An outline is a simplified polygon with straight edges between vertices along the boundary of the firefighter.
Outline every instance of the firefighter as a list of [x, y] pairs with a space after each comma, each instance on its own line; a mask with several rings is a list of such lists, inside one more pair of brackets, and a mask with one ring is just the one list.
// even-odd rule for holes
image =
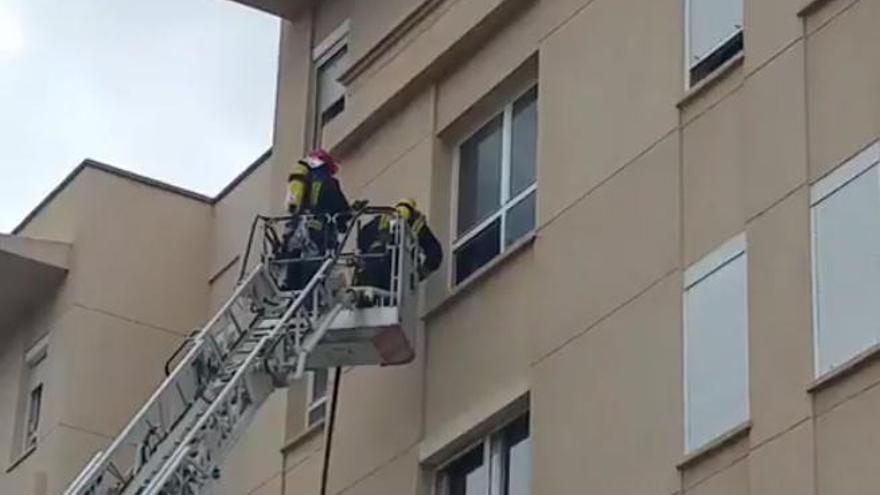
[[321, 264], [321, 259], [337, 248], [338, 234], [346, 231], [350, 215], [349, 204], [336, 177], [340, 165], [329, 153], [322, 149], [318, 149], [311, 152], [294, 166], [288, 180], [286, 200], [288, 211], [294, 218], [288, 223], [283, 239], [284, 253], [283, 257], [289, 260], [308, 258], [308, 260], [289, 262], [287, 266], [286, 285], [288, 290], [302, 289]]
[[[391, 215], [378, 215], [363, 227], [358, 237], [358, 247], [360, 252], [368, 255], [358, 273], [357, 285], [389, 290], [390, 284], [392, 260], [388, 251], [389, 244], [393, 242], [394, 233]], [[419, 261], [418, 268], [419, 280], [422, 281], [439, 268], [443, 258], [442, 248], [436, 237], [427, 225], [426, 218], [417, 208], [416, 200], [411, 199], [403, 199], [395, 206], [399, 216], [407, 222], [416, 238], [419, 249]]]

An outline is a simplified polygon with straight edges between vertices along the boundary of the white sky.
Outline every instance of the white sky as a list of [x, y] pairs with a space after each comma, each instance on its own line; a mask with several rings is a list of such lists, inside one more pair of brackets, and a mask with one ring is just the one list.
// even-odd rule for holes
[[279, 24], [276, 18], [225, 0], [0, 0], [0, 232], [9, 232], [58, 182], [87, 157], [210, 195], [214, 194], [270, 147], [274, 110]]

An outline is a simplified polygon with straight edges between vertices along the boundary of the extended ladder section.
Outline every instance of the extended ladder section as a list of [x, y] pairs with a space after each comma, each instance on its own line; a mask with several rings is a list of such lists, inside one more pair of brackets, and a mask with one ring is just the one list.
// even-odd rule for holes
[[[301, 377], [306, 370], [355, 365], [392, 365], [410, 362], [414, 356], [416, 320], [417, 248], [411, 232], [391, 208], [369, 208], [346, 220], [347, 231], [329, 245], [320, 249], [289, 249], [291, 233], [278, 235], [278, 229], [292, 224], [293, 219], [257, 217], [263, 228], [263, 248], [259, 263], [242, 278], [235, 291], [214, 317], [172, 356], [166, 366], [167, 377], [105, 452], [98, 453], [68, 488], [64, 495], [203, 495], [211, 492], [212, 484], [220, 477], [223, 460], [271, 393]], [[392, 222], [391, 236], [384, 250], [362, 253], [356, 248], [363, 224], [380, 215]], [[378, 267], [384, 279], [378, 288], [358, 285], [365, 266]], [[247, 264], [255, 232], [253, 228], [244, 263]], [[311, 274], [296, 281], [291, 274]], [[331, 232], [333, 219], [323, 231]]]

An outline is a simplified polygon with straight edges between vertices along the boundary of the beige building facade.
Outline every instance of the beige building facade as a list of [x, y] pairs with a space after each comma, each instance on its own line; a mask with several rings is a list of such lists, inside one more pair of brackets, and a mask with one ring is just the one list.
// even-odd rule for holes
[[317, 144], [331, 150], [342, 162], [341, 180], [349, 198], [390, 205], [402, 197], [415, 197], [445, 247], [444, 265], [424, 284], [417, 358], [405, 367], [344, 369], [340, 377], [332, 439], [328, 443], [331, 377], [318, 375], [274, 394], [225, 463], [217, 493], [224, 495], [319, 495], [325, 473], [327, 495], [562, 495], [586, 493], [649, 495], [871, 494], [880, 481], [880, 326], [880, 29], [880, 0], [241, 0], [283, 17], [274, 146], [214, 199], [87, 160], [10, 235], [0, 236], [0, 450], [9, 457], [0, 478], [0, 494], [55, 495], [111, 439], [162, 378], [165, 359], [230, 295], [242, 262], [242, 252], [254, 214], [281, 212], [288, 167]]

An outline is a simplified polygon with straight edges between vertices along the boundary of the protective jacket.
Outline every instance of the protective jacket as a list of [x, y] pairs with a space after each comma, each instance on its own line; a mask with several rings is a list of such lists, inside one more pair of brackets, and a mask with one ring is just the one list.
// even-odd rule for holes
[[[414, 209], [407, 222], [415, 236], [421, 252], [421, 261], [418, 268], [420, 280], [424, 279], [439, 268], [442, 262], [443, 254], [441, 244], [428, 226], [424, 215]], [[358, 246], [360, 251], [366, 253], [382, 253], [393, 240], [393, 232], [391, 219], [390, 215], [382, 215], [374, 218], [362, 229], [358, 237]]]
[[317, 169], [312, 169], [301, 163], [297, 163], [289, 177], [286, 203], [290, 214], [309, 213], [319, 215], [332, 215], [346, 212], [350, 209], [348, 201], [343, 192], [338, 180], [324, 167]]

